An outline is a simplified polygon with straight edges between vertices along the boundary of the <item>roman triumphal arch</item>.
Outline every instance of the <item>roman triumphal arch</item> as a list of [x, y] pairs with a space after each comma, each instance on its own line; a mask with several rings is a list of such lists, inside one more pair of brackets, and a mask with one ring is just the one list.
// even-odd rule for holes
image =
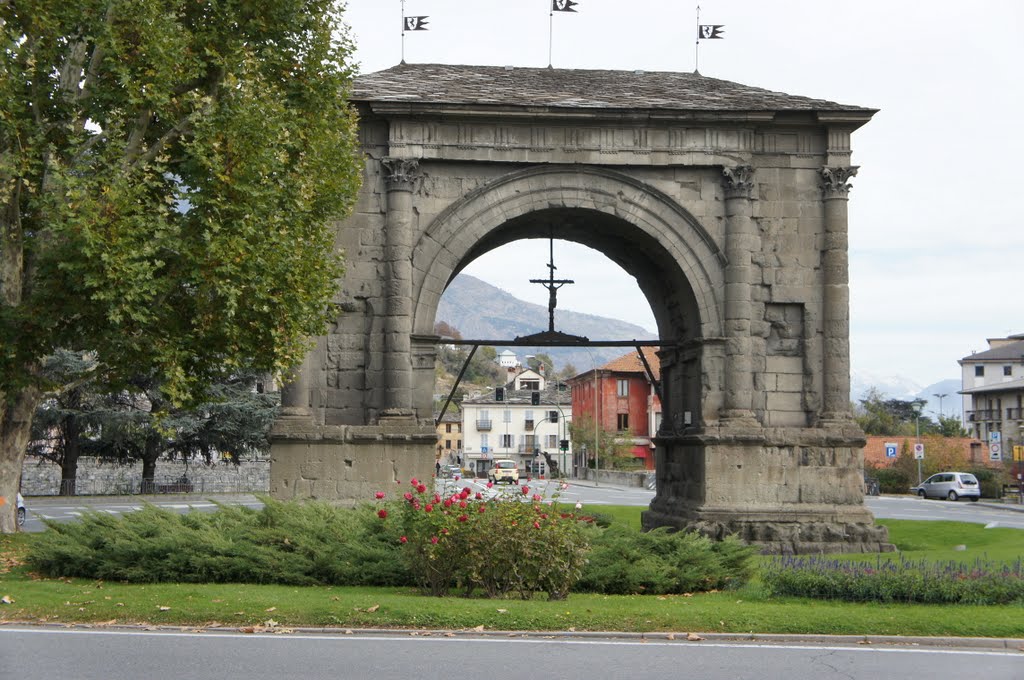
[[432, 415], [436, 337], [432, 335], [439, 301], [450, 280], [475, 257], [510, 241], [547, 236], [579, 242], [603, 252], [634, 276], [654, 311], [660, 340], [662, 423], [656, 437], [657, 493], [644, 517], [645, 526], [691, 527], [718, 538], [732, 532], [773, 552], [872, 551], [891, 549], [884, 529], [874, 527], [862, 494], [862, 433], [850, 417], [847, 216], [852, 132], [871, 119], [874, 110], [783, 94], [689, 74], [404, 64], [358, 78], [351, 101], [358, 108], [366, 171], [355, 213], [337, 226], [337, 247], [346, 254], [346, 272], [337, 292], [338, 318], [284, 390], [282, 414], [272, 432], [271, 494], [278, 498], [317, 498], [351, 504], [368, 499], [387, 483], [432, 474], [436, 436]]

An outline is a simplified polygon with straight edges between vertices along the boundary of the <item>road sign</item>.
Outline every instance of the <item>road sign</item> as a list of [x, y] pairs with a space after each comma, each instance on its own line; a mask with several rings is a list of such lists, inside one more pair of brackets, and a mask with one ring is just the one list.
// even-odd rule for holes
[[997, 443], [1001, 441], [1001, 433], [998, 431], [993, 431], [989, 433], [989, 438], [990, 442]]
[[893, 443], [888, 442], [884, 444], [885, 448], [885, 454], [887, 458], [896, 458], [898, 454], [898, 443]]
[[998, 461], [1002, 459], [1001, 452], [1001, 444], [996, 441], [991, 441], [989, 447], [990, 461]]
[[925, 448], [923, 443], [919, 442], [914, 444], [914, 459], [920, 460], [924, 458]]

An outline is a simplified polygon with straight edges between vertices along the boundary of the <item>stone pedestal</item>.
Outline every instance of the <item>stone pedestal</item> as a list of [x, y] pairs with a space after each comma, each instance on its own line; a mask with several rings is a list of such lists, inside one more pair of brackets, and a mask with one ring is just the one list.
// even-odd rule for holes
[[845, 430], [780, 428], [739, 430], [725, 427], [708, 429], [699, 434], [657, 438], [658, 493], [642, 520], [645, 528], [665, 526], [696, 531], [717, 539], [732, 534], [770, 554], [803, 554], [892, 551], [886, 528], [873, 525], [873, 517], [863, 504], [862, 455], [863, 438], [855, 427]]
[[436, 443], [436, 431], [428, 425], [421, 425], [411, 418], [390, 419], [382, 418], [380, 424], [365, 426], [315, 426], [308, 421], [300, 423], [282, 419], [276, 422], [272, 433], [270, 496], [279, 500], [297, 500], [314, 499], [349, 506], [372, 501], [375, 492], [393, 489], [398, 481], [405, 483], [413, 477], [429, 480], [434, 471], [434, 457], [433, 448]]

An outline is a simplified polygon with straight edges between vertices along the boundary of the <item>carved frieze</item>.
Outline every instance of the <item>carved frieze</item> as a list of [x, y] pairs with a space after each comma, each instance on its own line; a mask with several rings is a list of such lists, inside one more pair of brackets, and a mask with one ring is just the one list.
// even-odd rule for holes
[[836, 167], [826, 167], [820, 169], [823, 181], [822, 188], [826, 198], [837, 197], [846, 197], [852, 186], [847, 181], [853, 177], [856, 176], [859, 166]]

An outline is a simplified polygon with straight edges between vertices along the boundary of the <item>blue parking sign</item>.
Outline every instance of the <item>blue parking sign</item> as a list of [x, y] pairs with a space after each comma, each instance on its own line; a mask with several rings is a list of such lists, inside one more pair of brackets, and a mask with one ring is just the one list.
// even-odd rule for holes
[[885, 443], [885, 453], [887, 458], [896, 458], [898, 450], [898, 445], [895, 443]]

